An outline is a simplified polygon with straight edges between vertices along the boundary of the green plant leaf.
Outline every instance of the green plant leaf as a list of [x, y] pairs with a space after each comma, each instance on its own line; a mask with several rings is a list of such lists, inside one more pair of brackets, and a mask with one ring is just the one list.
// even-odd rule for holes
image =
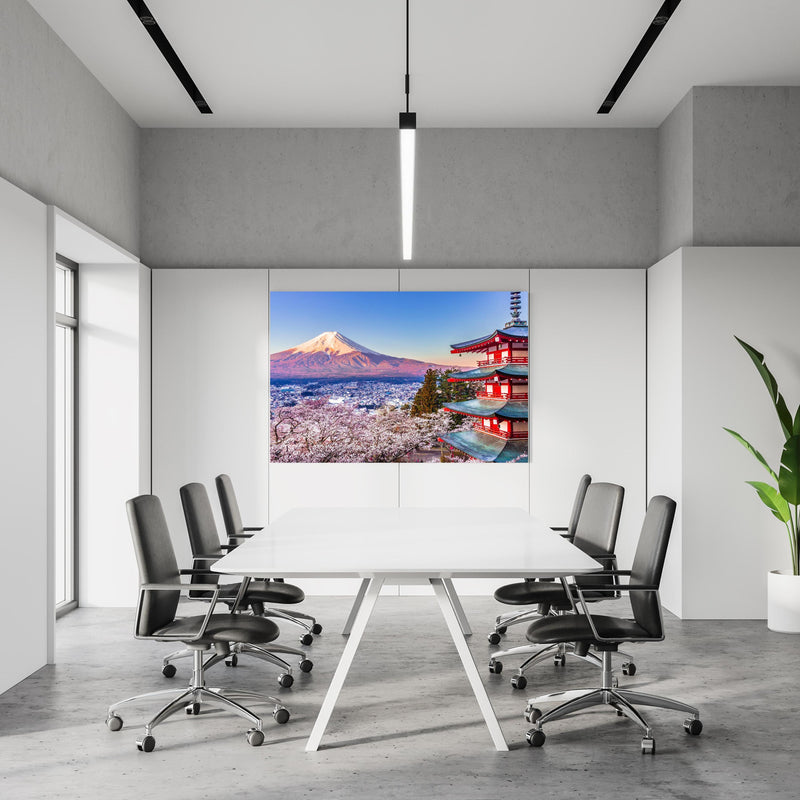
[[734, 337], [748, 354], [753, 362], [767, 387], [776, 410], [785, 438], [788, 438], [793, 435], [793, 420], [785, 401], [778, 389], [778, 383], [766, 365], [764, 355], [738, 337]]
[[778, 479], [778, 486], [781, 494], [789, 504], [796, 506], [800, 503], [800, 436], [795, 435], [788, 438], [783, 449]]
[[800, 407], [799, 405], [796, 413], [795, 413], [793, 425], [793, 435], [800, 435]]
[[763, 455], [758, 451], [738, 433], [728, 428], [722, 428], [726, 431], [744, 446], [765, 468], [773, 479], [778, 483], [778, 476], [769, 465]]
[[757, 492], [763, 503], [770, 509], [774, 516], [784, 523], [788, 522], [790, 518], [790, 514], [789, 505], [776, 488], [763, 482], [755, 481], [747, 481]]

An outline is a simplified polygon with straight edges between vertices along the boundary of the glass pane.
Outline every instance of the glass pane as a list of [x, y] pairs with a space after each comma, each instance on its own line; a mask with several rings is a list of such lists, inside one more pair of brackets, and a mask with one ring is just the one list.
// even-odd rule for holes
[[66, 275], [67, 269], [56, 263], [55, 276], [55, 313], [66, 314]]
[[55, 556], [55, 597], [57, 606], [74, 600], [74, 400], [74, 330], [56, 325], [55, 362]]
[[55, 287], [55, 312], [74, 317], [74, 271], [56, 262]]

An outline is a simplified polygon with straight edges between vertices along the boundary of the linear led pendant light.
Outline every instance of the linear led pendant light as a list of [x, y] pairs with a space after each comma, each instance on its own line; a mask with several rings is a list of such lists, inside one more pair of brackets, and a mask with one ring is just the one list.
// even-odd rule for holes
[[406, 0], [406, 61], [405, 84], [406, 108], [405, 112], [400, 112], [399, 117], [401, 173], [401, 208], [402, 230], [402, 260], [412, 260], [412, 250], [414, 197], [415, 149], [416, 113], [409, 112], [410, 79], [409, 74], [409, 0]]

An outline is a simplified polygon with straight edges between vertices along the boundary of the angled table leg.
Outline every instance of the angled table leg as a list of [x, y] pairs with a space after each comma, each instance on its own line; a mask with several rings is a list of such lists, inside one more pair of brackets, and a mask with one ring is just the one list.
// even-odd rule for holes
[[444, 618], [461, 660], [466, 674], [486, 723], [488, 730], [497, 751], [505, 751], [509, 749], [475, 663], [470, 652], [463, 634], [454, 603], [445, 587], [443, 579], [431, 578], [430, 582], [434, 590]]
[[466, 636], [472, 635], [472, 631], [452, 581], [452, 579], [442, 579], [443, 585], [447, 593], [449, 599], [457, 617], [462, 633]]
[[364, 590], [362, 601], [358, 605], [357, 612], [351, 626], [350, 634], [345, 646], [305, 748], [307, 752], [317, 751], [344, 682], [355, 655], [379, 594], [384, 582], [383, 578], [365, 579], [361, 586]]
[[342, 635], [349, 635], [356, 617], [361, 605], [370, 582], [370, 578], [364, 578], [362, 581], [342, 631]]

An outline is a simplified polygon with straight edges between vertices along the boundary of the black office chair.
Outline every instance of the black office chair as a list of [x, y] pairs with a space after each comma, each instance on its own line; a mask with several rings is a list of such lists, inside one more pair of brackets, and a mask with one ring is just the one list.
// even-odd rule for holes
[[[563, 584], [575, 598], [575, 613], [543, 618], [531, 624], [527, 630], [527, 637], [532, 643], [552, 645], [569, 641], [582, 649], [595, 648], [602, 658], [602, 686], [596, 689], [552, 693], [529, 700], [524, 717], [536, 726], [526, 733], [527, 742], [535, 748], [543, 745], [546, 737], [542, 729], [543, 724], [596, 705], [609, 705], [638, 724], [644, 731], [641, 751], [655, 754], [655, 743], [650, 726], [635, 706], [640, 705], [681, 711], [691, 716], [684, 721], [684, 730], [691, 735], [699, 735], [703, 727], [697, 708], [668, 698], [615, 687], [612, 678], [611, 657], [620, 644], [659, 641], [664, 640], [664, 628], [658, 591], [676, 506], [674, 501], [664, 495], [651, 498], [646, 512], [631, 571], [614, 570], [604, 573], [606, 591], [629, 593], [632, 618], [592, 614], [581, 586], [576, 583], [568, 584], [565, 578]], [[560, 700], [566, 700], [543, 715], [537, 704]], [[623, 585], [612, 581], [619, 576], [629, 576], [629, 584]]]
[[[495, 598], [500, 602], [510, 605], [527, 607], [522, 611], [517, 611], [496, 616], [494, 628], [487, 637], [490, 644], [496, 645], [501, 642], [501, 635], [506, 633], [508, 627], [525, 622], [529, 622], [540, 615], [538, 611], [529, 607], [537, 603], [527, 598], [528, 583], [535, 583], [536, 579], [527, 578], [524, 582], [505, 585], [499, 588], [494, 594]], [[579, 481], [569, 521], [567, 527], [551, 527], [551, 529], [560, 533], [571, 542], [573, 541], [587, 490], [592, 480], [590, 475], [584, 474]]]
[[[215, 482], [229, 545], [235, 545], [240, 543], [255, 532], [263, 530], [263, 527], [243, 527], [238, 503], [231, 479], [227, 474], [221, 474], [216, 477]], [[296, 610], [279, 612], [275, 614], [304, 628], [308, 633], [300, 638], [302, 644], [311, 644], [311, 634], [317, 635], [323, 631], [322, 625], [318, 623], [315, 617]], [[287, 585], [282, 578], [273, 578], [271, 582], [273, 586], [278, 583]], [[302, 593], [299, 587], [291, 587], [296, 591]], [[269, 609], [271, 614], [275, 609]]]
[[[209, 570], [210, 565], [221, 558], [225, 551], [233, 548], [220, 542], [207, 492], [201, 483], [190, 483], [180, 488], [180, 495], [196, 571], [195, 583], [217, 586], [220, 575]], [[282, 612], [264, 607], [269, 603], [293, 603], [301, 601], [304, 597], [302, 591], [289, 584], [245, 579], [245, 586], [241, 582], [219, 585], [218, 599], [231, 605], [237, 603], [240, 608], [250, 608], [256, 616], [284, 617]], [[205, 663], [206, 669], [224, 659], [227, 666], [237, 666], [239, 655], [251, 655], [274, 664], [283, 670], [278, 677], [278, 684], [286, 689], [294, 683], [291, 665], [278, 654], [299, 656], [299, 667], [302, 672], [310, 672], [314, 665], [303, 650], [275, 642], [267, 647], [255, 647], [247, 643], [237, 643], [232, 646], [232, 652], [226, 656], [217, 655]], [[185, 651], [177, 651], [164, 658], [162, 672], [168, 677], [175, 675], [175, 667], [171, 662], [187, 655]], [[206, 599], [210, 592], [194, 588], [190, 596], [196, 599]], [[303, 643], [307, 643], [311, 635], [305, 634]]]
[[[625, 489], [617, 484], [596, 482], [587, 487], [574, 534], [573, 543], [602, 564], [605, 569], [613, 569], [617, 566], [614, 553]], [[572, 610], [572, 602], [565, 592], [560, 581], [527, 581], [500, 587], [494, 597], [504, 602], [524, 603], [535, 608], [525, 613], [525, 620], [550, 614], [565, 614]], [[603, 663], [594, 653], [577, 650], [569, 642], [537, 647], [529, 644], [492, 653], [489, 663], [489, 671], [494, 674], [502, 673], [503, 663], [500, 659], [509, 656], [527, 656], [511, 679], [512, 688], [523, 689], [527, 686], [526, 670], [553, 655], [555, 665], [565, 666], [567, 655], [572, 655], [599, 666]], [[588, 601], [594, 602], [615, 597], [615, 593], [593, 588], [595, 584], [605, 585], [609, 579], [585, 575], [577, 579]], [[626, 659], [621, 668], [624, 674], [631, 675], [635, 673], [635, 665], [628, 654], [620, 653]]]
[[253, 726], [247, 732], [247, 742], [254, 747], [264, 742], [261, 718], [236, 699], [266, 702], [274, 705], [273, 718], [280, 724], [289, 721], [289, 711], [275, 698], [253, 692], [233, 689], [207, 688], [205, 681], [203, 655], [212, 648], [222, 656], [230, 652], [231, 643], [263, 646], [277, 638], [279, 630], [276, 624], [265, 618], [233, 613], [214, 613], [220, 589], [204, 590], [210, 595], [208, 612], [202, 616], [176, 617], [181, 593], [193, 591], [195, 584], [180, 584], [181, 575], [193, 574], [195, 570], [179, 570], [160, 500], [153, 495], [143, 495], [127, 501], [127, 510], [140, 576], [140, 586], [136, 614], [134, 638], [161, 641], [180, 641], [191, 651], [194, 663], [189, 687], [175, 695], [175, 690], [158, 691], [131, 697], [108, 706], [106, 724], [111, 731], [120, 731], [124, 723], [117, 711], [124, 704], [152, 697], [174, 696], [146, 725], [144, 735], [136, 740], [139, 750], [150, 753], [156, 745], [151, 730], [170, 716], [183, 710], [190, 715], [198, 715], [204, 704], [220, 706], [247, 719]]

